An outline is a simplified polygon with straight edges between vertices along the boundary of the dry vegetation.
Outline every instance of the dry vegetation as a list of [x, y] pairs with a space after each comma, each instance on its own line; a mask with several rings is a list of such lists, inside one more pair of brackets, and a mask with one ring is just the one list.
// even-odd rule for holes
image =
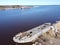
[[[41, 43], [41, 44], [42, 45], [60, 45], [60, 22], [59, 22], [55, 24], [57, 28], [58, 32], [57, 33], [53, 30], [50, 30], [39, 37], [37, 39], [35, 42]], [[41, 45], [39, 44], [36, 45]]]
[[58, 33], [56, 33], [52, 30], [50, 30], [42, 35], [41, 37], [40, 35], [40, 40], [42, 40], [41, 43], [42, 41], [42, 45], [60, 45], [60, 22], [56, 23], [56, 26], [58, 30]]

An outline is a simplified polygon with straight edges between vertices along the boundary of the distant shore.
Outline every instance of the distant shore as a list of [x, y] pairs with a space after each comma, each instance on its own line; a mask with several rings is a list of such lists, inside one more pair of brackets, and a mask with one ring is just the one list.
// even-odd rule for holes
[[19, 8], [23, 9], [28, 8], [32, 8], [34, 6], [26, 6], [14, 5], [8, 5], [6, 6], [0, 6], [0, 10], [11, 9]]

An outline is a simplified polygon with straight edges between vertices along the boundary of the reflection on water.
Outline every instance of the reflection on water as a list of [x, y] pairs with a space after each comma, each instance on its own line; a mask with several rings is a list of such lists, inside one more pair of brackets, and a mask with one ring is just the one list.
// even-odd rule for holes
[[2, 45], [15, 45], [15, 44], [12, 39], [14, 35], [22, 31], [25, 31], [32, 28], [42, 24], [46, 22], [49, 22], [54, 23], [56, 21], [60, 20], [60, 6], [41, 6], [37, 7], [28, 9], [21, 9], [23, 10], [19, 9], [15, 9], [5, 10], [0, 10], [0, 41]]

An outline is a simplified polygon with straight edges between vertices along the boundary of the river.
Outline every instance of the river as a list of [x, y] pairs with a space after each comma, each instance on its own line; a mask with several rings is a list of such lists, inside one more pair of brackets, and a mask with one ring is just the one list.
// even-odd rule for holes
[[40, 25], [44, 23], [49, 22], [53, 23], [60, 20], [60, 5], [40, 5], [42, 6], [35, 7], [28, 9], [14, 9], [4, 10], [0, 10], [0, 44], [3, 45], [15, 45], [15, 44], [12, 39], [13, 39], [13, 36], [20, 32], [28, 30], [32, 28]]

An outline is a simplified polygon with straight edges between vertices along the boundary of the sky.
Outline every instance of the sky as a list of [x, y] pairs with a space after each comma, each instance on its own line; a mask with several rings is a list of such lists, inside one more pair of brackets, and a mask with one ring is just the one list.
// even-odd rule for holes
[[0, 5], [60, 5], [60, 0], [0, 0]]

